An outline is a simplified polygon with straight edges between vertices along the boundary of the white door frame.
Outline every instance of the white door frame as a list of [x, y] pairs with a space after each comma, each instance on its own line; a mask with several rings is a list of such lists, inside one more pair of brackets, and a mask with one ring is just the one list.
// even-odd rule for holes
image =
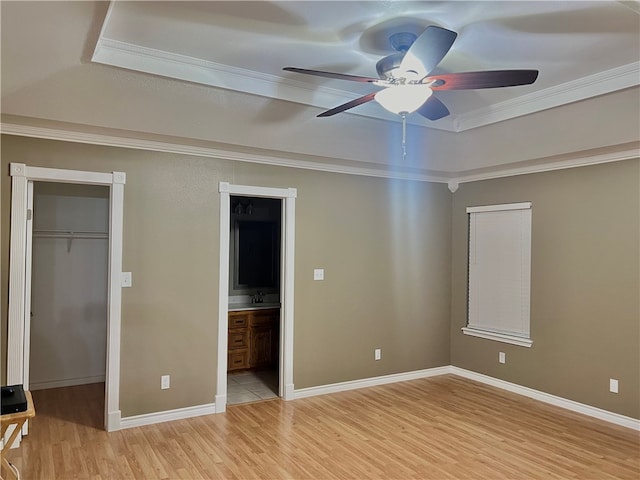
[[217, 387], [215, 401], [215, 409], [217, 413], [226, 411], [227, 398], [227, 375], [229, 266], [230, 216], [230, 199], [231, 195], [282, 199], [282, 223], [281, 288], [280, 292], [281, 306], [279, 374], [279, 396], [285, 400], [294, 400], [293, 369], [294, 281], [295, 221], [295, 201], [298, 191], [294, 188], [276, 188], [240, 185], [234, 185], [227, 182], [219, 182], [220, 200], [220, 260], [219, 283], [218, 353]]
[[121, 299], [121, 275], [122, 271], [124, 187], [126, 180], [126, 174], [122, 172], [103, 173], [35, 167], [19, 163], [10, 163], [10, 174], [12, 178], [9, 283], [8, 339], [7, 348], [7, 381], [8, 385], [23, 384], [27, 389], [29, 385], [28, 356], [30, 341], [30, 301], [31, 279], [31, 212], [28, 203], [33, 198], [29, 193], [30, 185], [35, 181], [99, 185], [110, 186], [109, 254], [107, 305], [107, 347], [105, 393], [105, 430], [110, 431], [119, 430], [121, 413], [119, 407], [120, 367]]

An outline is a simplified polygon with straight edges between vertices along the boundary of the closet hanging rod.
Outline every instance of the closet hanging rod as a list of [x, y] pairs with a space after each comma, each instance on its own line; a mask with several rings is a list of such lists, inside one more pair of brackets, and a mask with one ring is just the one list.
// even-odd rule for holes
[[69, 230], [65, 231], [55, 230], [34, 230], [31, 235], [36, 238], [50, 238], [67, 239], [67, 253], [71, 252], [72, 243], [74, 239], [108, 239], [109, 237], [108, 233], [102, 232], [78, 231], [73, 231]]
[[67, 230], [69, 231], [46, 230], [33, 230], [33, 237], [52, 238], [83, 238], [87, 239], [96, 238], [108, 238], [109, 235], [108, 232], [82, 231], [75, 231]]

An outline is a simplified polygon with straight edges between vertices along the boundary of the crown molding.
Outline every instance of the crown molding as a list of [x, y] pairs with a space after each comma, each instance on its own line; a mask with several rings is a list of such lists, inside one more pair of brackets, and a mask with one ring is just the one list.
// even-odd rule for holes
[[451, 178], [445, 174], [438, 175], [413, 171], [392, 170], [385, 168], [343, 165], [336, 162], [331, 162], [332, 158], [324, 158], [320, 161], [307, 160], [301, 159], [301, 155], [281, 156], [266, 153], [252, 153], [235, 151], [231, 149], [192, 145], [177, 142], [129, 137], [108, 133], [99, 133], [59, 128], [28, 125], [2, 121], [0, 125], [0, 133], [4, 134], [69, 142], [144, 150], [204, 157], [208, 157], [231, 161], [245, 162], [326, 172], [404, 180], [411, 180], [440, 183], [447, 183]]
[[640, 85], [640, 62], [635, 62], [591, 75], [572, 81], [524, 95], [458, 116], [455, 120], [456, 127], [455, 131], [459, 132], [548, 109], [635, 86]]
[[450, 181], [449, 184], [454, 184], [457, 191], [458, 184], [463, 183], [536, 173], [540, 173], [564, 169], [573, 168], [640, 158], [640, 147], [633, 147], [631, 148], [624, 148], [617, 151], [604, 153], [590, 152], [582, 152], [574, 158], [548, 162], [543, 162], [527, 166], [500, 168], [490, 171], [479, 173], [462, 175]]
[[[93, 62], [197, 83], [321, 108], [347, 102], [353, 99], [354, 93], [295, 80], [236, 67], [111, 39], [101, 36], [98, 41], [92, 57]], [[640, 84], [640, 61], [618, 67], [498, 103], [460, 115], [454, 115], [427, 125], [423, 122], [409, 122], [414, 125], [453, 132], [461, 132], [619, 90]], [[380, 119], [389, 121], [389, 114], [364, 104], [358, 110], [345, 113]]]
[[[272, 75], [192, 57], [133, 44], [112, 39], [101, 37], [98, 41], [92, 57], [92, 62], [168, 77], [249, 94], [312, 106], [324, 109], [353, 100], [355, 93], [296, 80], [291, 78]], [[388, 121], [392, 114], [368, 105], [363, 105], [358, 111], [349, 113]], [[453, 125], [451, 121], [435, 128], [453, 131]], [[408, 122], [420, 126], [425, 126], [421, 123]]]
[[509, 165], [475, 173], [469, 171], [434, 174], [423, 173], [412, 171], [395, 171], [383, 168], [341, 165], [328, 158], [321, 161], [303, 160], [298, 156], [282, 156], [241, 152], [228, 149], [191, 145], [176, 142], [127, 137], [117, 134], [84, 132], [67, 128], [60, 128], [26, 125], [26, 124], [3, 121], [0, 125], [0, 133], [4, 134], [69, 142], [117, 147], [214, 158], [228, 160], [343, 174], [440, 183], [446, 183], [452, 194], [456, 192], [460, 184], [477, 181], [565, 169], [640, 158], [640, 147], [626, 145], [616, 151], [603, 153], [601, 149], [577, 153], [572, 158], [553, 161], [538, 159], [538, 163], [520, 166]]

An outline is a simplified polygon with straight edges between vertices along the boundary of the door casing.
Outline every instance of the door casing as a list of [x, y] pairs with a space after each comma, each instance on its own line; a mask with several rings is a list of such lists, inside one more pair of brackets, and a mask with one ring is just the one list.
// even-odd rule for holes
[[105, 394], [105, 430], [110, 431], [119, 430], [121, 413], [119, 406], [120, 366], [121, 299], [124, 191], [127, 175], [123, 172], [105, 173], [35, 167], [19, 163], [10, 163], [10, 174], [12, 178], [10, 255], [9, 274], [9, 300], [7, 346], [7, 381], [9, 385], [22, 384], [28, 389], [29, 383], [28, 360], [29, 356], [30, 334], [31, 250], [32, 215], [30, 207], [33, 200], [33, 182], [38, 181], [98, 185], [108, 186], [110, 190], [109, 249], [107, 307], [107, 348]]
[[220, 249], [219, 294], [217, 385], [215, 407], [217, 413], [226, 411], [227, 388], [228, 311], [229, 280], [230, 196], [240, 196], [274, 198], [282, 200], [281, 265], [281, 285], [280, 289], [281, 303], [279, 377], [279, 396], [285, 400], [294, 400], [293, 367], [294, 282], [295, 224], [295, 202], [298, 191], [294, 188], [277, 188], [230, 184], [226, 182], [219, 182], [220, 200]]

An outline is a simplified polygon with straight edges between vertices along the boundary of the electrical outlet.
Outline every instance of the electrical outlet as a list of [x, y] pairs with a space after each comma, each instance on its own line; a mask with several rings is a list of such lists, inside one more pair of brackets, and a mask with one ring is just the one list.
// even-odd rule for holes
[[324, 280], [324, 269], [314, 269], [314, 280], [319, 281], [320, 281]]
[[165, 375], [161, 376], [161, 389], [169, 389], [170, 387], [170, 375]]
[[374, 358], [376, 361], [381, 360], [381, 350], [380, 348], [376, 348], [374, 351]]
[[619, 383], [617, 379], [610, 378], [610, 386], [609, 388], [611, 393], [618, 393]]
[[505, 352], [499, 352], [499, 363], [504, 364], [506, 363], [506, 356]]

